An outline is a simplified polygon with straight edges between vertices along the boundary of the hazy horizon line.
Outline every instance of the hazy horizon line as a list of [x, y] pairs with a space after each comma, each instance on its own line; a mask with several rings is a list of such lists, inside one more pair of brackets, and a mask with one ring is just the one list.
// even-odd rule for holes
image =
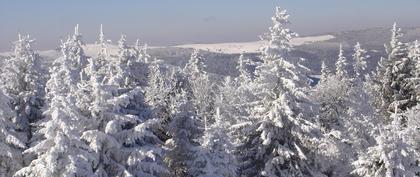
[[[142, 43], [152, 47], [169, 47], [181, 45], [194, 44], [207, 44], [230, 43], [240, 43], [260, 41], [259, 36], [255, 36], [255, 40], [223, 40], [211, 42], [212, 41], [182, 42], [174, 42], [166, 44], [153, 44], [146, 41], [141, 41]], [[308, 37], [312, 36], [331, 35], [335, 33], [339, 33], [357, 31], [361, 31], [373, 29], [391, 29], [392, 23], [389, 27], [381, 26], [361, 28], [357, 28], [345, 30], [341, 30], [325, 32], [320, 32], [309, 34], [304, 34], [302, 35], [298, 33], [300, 35], [297, 37]], [[28, 35], [34, 40], [34, 44], [33, 49], [36, 51], [40, 51], [55, 50], [59, 48], [59, 44], [61, 40], [65, 40], [73, 34], [71, 33], [67, 34], [66, 37], [61, 38], [57, 40], [57, 44], [56, 47], [46, 47], [36, 48], [38, 39], [30, 34], [25, 34], [18, 32], [16, 34], [16, 41], [19, 34], [24, 36]], [[83, 30], [83, 26], [80, 26], [80, 34], [81, 32], [83, 42], [87, 45], [95, 44], [99, 41], [95, 40], [83, 40], [84, 36]], [[403, 32], [407, 30], [420, 28], [420, 25], [414, 25], [410, 26], [404, 25], [406, 26], [399, 26]], [[12, 52], [13, 42], [15, 41], [9, 41], [10, 45], [10, 49], [0, 49], [0, 52], [3, 53]], [[135, 43], [138, 38], [130, 38], [130, 36], [126, 36], [129, 45], [135, 45]], [[115, 39], [106, 38], [111, 41], [111, 45], [115, 44], [120, 39], [113, 37]], [[125, 34], [121, 32], [120, 36]], [[97, 35], [99, 35], [99, 27], [98, 31]], [[106, 31], [106, 29], [103, 30]], [[77, 25], [79, 24], [74, 24]]]

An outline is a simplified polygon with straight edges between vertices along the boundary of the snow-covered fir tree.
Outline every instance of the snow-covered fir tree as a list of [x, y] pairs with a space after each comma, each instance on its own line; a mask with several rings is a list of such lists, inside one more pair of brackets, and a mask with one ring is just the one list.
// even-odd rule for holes
[[250, 83], [252, 80], [253, 79], [252, 72], [249, 71], [250, 64], [251, 66], [250, 60], [246, 58], [244, 54], [242, 53], [239, 58], [238, 61], [237, 70], [239, 71], [239, 75], [237, 79], [238, 81], [238, 82], [246, 84]]
[[193, 104], [185, 91], [182, 90], [171, 97], [171, 101], [175, 107], [171, 109], [171, 113], [174, 115], [171, 120], [168, 127], [170, 137], [165, 143], [168, 149], [165, 157], [165, 161], [167, 165], [171, 172], [171, 176], [180, 177], [187, 176], [191, 176], [189, 169], [191, 169], [191, 164], [194, 158], [193, 152], [199, 145], [199, 141], [201, 134], [202, 130], [199, 129], [200, 125], [200, 121], [197, 115]]
[[341, 43], [340, 45], [338, 58], [336, 64], [336, 75], [341, 78], [348, 78], [349, 74], [348, 69], [349, 64], [346, 57], [344, 55], [344, 51]]
[[204, 63], [204, 58], [200, 55], [199, 50], [194, 50], [192, 53], [190, 58], [188, 62], [183, 69], [183, 72], [187, 75], [192, 78], [194, 77], [198, 77], [203, 74], [206, 74], [205, 68], [206, 70], [206, 66]]
[[145, 90], [145, 99], [146, 103], [150, 106], [151, 112], [151, 116], [161, 119], [161, 124], [158, 132], [157, 133], [159, 137], [162, 141], [166, 141], [170, 138], [169, 131], [170, 131], [168, 127], [174, 116], [174, 110], [177, 106], [173, 104], [177, 104], [176, 103], [173, 98], [182, 88], [182, 76], [179, 75], [182, 73], [179, 68], [173, 69], [168, 72], [162, 72], [160, 68], [161, 68], [160, 62], [156, 60], [151, 62], [149, 66], [148, 82], [147, 86]]
[[97, 128], [84, 132], [82, 138], [87, 141], [96, 154], [98, 164], [94, 167], [95, 173], [99, 176], [159, 176], [168, 173], [163, 164], [162, 158], [163, 154], [162, 143], [154, 133], [159, 124], [158, 119], [147, 119], [143, 117], [143, 121], [139, 116], [127, 114], [122, 111], [130, 102], [133, 97], [138, 94], [139, 90], [135, 89], [118, 96], [114, 96], [113, 92], [119, 87], [115, 85], [104, 85], [98, 74], [98, 68], [94, 60], [90, 60], [90, 65], [91, 74], [90, 82], [92, 87], [93, 101], [91, 108], [92, 117], [96, 122]]
[[135, 53], [131, 47], [127, 44], [125, 35], [121, 35], [121, 37], [119, 41], [118, 42], [118, 51], [117, 55], [113, 57], [113, 61], [110, 64], [110, 74], [108, 83], [110, 84], [122, 86], [120, 87], [124, 88], [130, 88], [136, 85], [137, 84], [133, 82], [133, 77], [135, 77], [131, 75], [131, 70], [130, 68], [134, 61], [135, 62], [137, 57]]
[[18, 41], [14, 42], [12, 55], [4, 64], [4, 68], [2, 68], [1, 80], [2, 86], [5, 90], [5, 94], [6, 94], [12, 97], [12, 102], [13, 108], [17, 113], [17, 117], [15, 117], [15, 122], [19, 131], [24, 131], [29, 139], [31, 136], [30, 124], [41, 117], [41, 108], [43, 103], [42, 98], [43, 94], [40, 59], [39, 55], [31, 48], [34, 41], [27, 36], [21, 36], [20, 33]]
[[[239, 71], [239, 76], [235, 78], [229, 76], [225, 77], [222, 83], [218, 85], [217, 89], [217, 94], [215, 97], [215, 105], [219, 110], [220, 115], [231, 125], [237, 125], [245, 123], [249, 123], [249, 109], [253, 101], [255, 101], [252, 93], [250, 85], [253, 78], [252, 73], [249, 69], [250, 65], [252, 65], [250, 60], [245, 57], [244, 54], [241, 54], [238, 60], [237, 70]], [[237, 136], [241, 136], [240, 132], [236, 132], [235, 128], [232, 128], [232, 133], [236, 134]]]
[[146, 43], [142, 45], [140, 45], [140, 41], [141, 40], [137, 39], [135, 45], [132, 49], [133, 51], [133, 55], [136, 56], [136, 60], [132, 62], [132, 63], [130, 67], [130, 72], [132, 76], [132, 78], [131, 78], [136, 85], [146, 86], [148, 81], [149, 68], [148, 66], [152, 63], [156, 61], [160, 63], [162, 61], [155, 58], [153, 58], [148, 52], [148, 46]]
[[233, 124], [241, 123], [247, 119], [248, 119], [246, 107], [246, 103], [247, 97], [240, 97], [242, 89], [238, 83], [238, 82], [233, 79], [229, 76], [224, 79], [224, 80], [218, 87], [218, 94], [215, 101], [215, 107], [218, 107], [219, 112], [230, 125], [235, 125]]
[[147, 84], [145, 98], [147, 103], [152, 106], [157, 107], [160, 105], [164, 104], [165, 99], [166, 95], [170, 88], [169, 84], [168, 86], [167, 84], [164, 73], [161, 72], [161, 67], [158, 60], [155, 60], [151, 62], [151, 64], [147, 67], [149, 67], [148, 80], [148, 84]]
[[326, 65], [325, 61], [322, 61], [321, 68], [321, 73], [320, 80], [321, 82], [325, 81], [330, 77], [332, 73], [328, 66]]
[[190, 175], [200, 177], [233, 177], [237, 176], [237, 162], [234, 155], [234, 147], [227, 133], [228, 133], [229, 125], [225, 119], [220, 115], [218, 107], [217, 109], [216, 107], [215, 122], [204, 129], [204, 134], [200, 142], [200, 146], [196, 147], [192, 149], [193, 153], [193, 159], [190, 163]]
[[299, 65], [295, 65], [287, 60], [287, 53], [291, 47], [290, 40], [297, 35], [286, 27], [289, 23], [287, 12], [277, 6], [275, 16], [272, 18], [273, 26], [269, 28], [269, 33], [263, 37], [268, 40], [268, 45], [262, 49], [262, 57], [263, 63], [257, 67], [257, 77], [253, 83], [255, 95], [260, 99], [254, 108], [252, 114], [254, 123], [247, 128], [245, 143], [241, 146], [242, 150], [239, 156], [239, 160], [242, 164], [240, 170], [241, 175], [246, 176], [310, 176], [314, 174], [307, 164], [311, 163], [308, 157], [308, 141], [311, 135], [310, 130], [312, 126], [305, 120], [305, 116], [307, 97], [305, 92], [306, 76], [300, 74], [300, 69]]
[[411, 48], [409, 58], [410, 56], [411, 60], [413, 66], [412, 73], [412, 77], [410, 80], [411, 83], [415, 91], [416, 99], [419, 103], [420, 101], [420, 43], [416, 40], [413, 45], [412, 50]]
[[99, 44], [100, 48], [96, 58], [97, 61], [96, 62], [98, 66], [98, 73], [102, 81], [107, 75], [107, 74], [109, 71], [110, 53], [109, 48], [110, 40], [105, 39], [105, 35], [103, 30], [103, 26], [101, 23], [100, 29], [99, 40], [97, 43]]
[[367, 152], [361, 154], [357, 160], [352, 164], [356, 167], [353, 173], [361, 176], [372, 177], [384, 177], [407, 176], [416, 176], [420, 173], [419, 158], [420, 160], [419, 152], [414, 149], [407, 141], [407, 132], [403, 130], [406, 128], [400, 125], [404, 118], [398, 111], [398, 105], [395, 105], [395, 110], [391, 117], [392, 123], [382, 128], [381, 128], [379, 136], [375, 138], [377, 143], [375, 146], [368, 148]]
[[214, 100], [213, 85], [210, 81], [207, 73], [205, 70], [206, 67], [203, 61], [204, 59], [197, 50], [193, 52], [189, 61], [184, 68], [183, 71], [186, 76], [187, 77], [192, 101], [195, 106], [197, 113], [197, 115], [201, 120], [203, 124], [203, 127], [205, 127], [212, 116], [214, 110], [213, 109]]
[[362, 79], [360, 80], [365, 80], [364, 78], [364, 74], [366, 74], [367, 64], [367, 63], [366, 59], [370, 57], [366, 54], [368, 52], [362, 48], [359, 42], [358, 41], [354, 47], [353, 61], [354, 60], [353, 68], [356, 75], [355, 78]]
[[139, 40], [137, 40], [135, 46], [135, 48], [137, 52], [138, 57], [137, 58], [138, 62], [147, 63], [153, 62], [152, 58], [151, 57], [148, 53], [147, 50], [148, 52], [148, 45], [146, 44], [144, 44], [141, 48]]
[[[51, 75], [55, 74], [57, 70], [59, 70], [63, 67], [65, 67], [68, 73], [67, 74], [70, 79], [66, 80], [67, 87], [60, 88], [67, 91], [65, 92], [73, 97], [76, 105], [82, 115], [86, 116], [88, 111], [87, 109], [88, 105], [91, 101], [91, 98], [87, 94], [88, 89], [86, 82], [88, 81], [88, 77], [85, 68], [88, 62], [88, 57], [85, 53], [83, 48], [84, 44], [82, 35], [79, 31], [79, 25], [76, 25], [74, 29], [74, 33], [68, 37], [66, 41], [62, 42], [61, 49], [61, 57], [55, 60], [50, 68], [50, 73]], [[54, 96], [54, 93], [48, 90], [53, 87], [55, 81], [51, 79], [47, 81], [45, 90], [46, 92], [46, 100], [47, 104]], [[61, 66], [65, 64], [68, 66]]]
[[4, 94], [2, 90], [0, 90], [0, 177], [7, 177], [12, 176], [17, 171], [23, 167], [23, 161], [22, 152], [26, 147], [25, 143], [27, 138], [25, 134], [17, 131], [18, 129], [16, 124], [14, 120], [16, 117], [16, 112], [12, 108], [11, 102], [12, 100], [11, 98]]
[[349, 106], [348, 100], [349, 96], [350, 89], [350, 84], [349, 80], [342, 79], [336, 75], [329, 75], [317, 85], [313, 93], [313, 99], [319, 106], [318, 121], [319, 125], [327, 130], [341, 129], [338, 127], [343, 126], [342, 118], [347, 114], [347, 110]]
[[312, 97], [314, 102], [317, 106], [318, 110], [317, 117], [317, 121], [324, 135], [316, 148], [319, 152], [315, 158], [318, 169], [330, 176], [347, 176], [352, 170], [351, 163], [359, 152], [369, 147], [372, 142], [372, 137], [375, 132], [376, 127], [373, 110], [369, 103], [370, 98], [365, 89], [365, 85], [361, 82], [358, 84], [352, 84], [351, 79], [343, 79], [335, 75], [331, 75], [321, 82], [315, 87]]
[[[79, 54], [80, 50], [74, 46], [76, 40], [73, 38], [62, 44], [61, 49], [63, 56], [56, 60], [54, 65], [51, 69], [51, 76], [48, 82], [46, 90], [49, 97], [47, 110], [44, 113], [45, 117], [39, 124], [40, 129], [38, 134], [44, 138], [35, 145], [26, 150], [25, 153], [35, 154], [36, 158], [26, 167], [18, 171], [16, 176], [94, 176], [93, 165], [98, 163], [89, 149], [80, 138], [81, 135], [84, 130], [91, 128], [93, 121], [82, 115], [76, 105], [76, 98], [71, 93], [76, 90], [76, 86], [79, 78], [74, 71], [79, 69], [78, 66], [80, 63], [74, 59], [81, 59]], [[76, 43], [76, 46], [80, 45]]]
[[[407, 121], [407, 126], [404, 130], [404, 133], [407, 135], [404, 137], [404, 141], [411, 145], [419, 154], [420, 150], [420, 138], [419, 134], [420, 128], [420, 121], [418, 118], [420, 115], [420, 104], [403, 113], [403, 116], [406, 117]], [[417, 160], [420, 161], [420, 159]]]
[[385, 58], [380, 61], [377, 71], [374, 77], [374, 88], [377, 93], [376, 97], [376, 105], [378, 105], [379, 109], [386, 119], [394, 110], [395, 105], [398, 105], [400, 110], [404, 111], [416, 105], [417, 101], [416, 101], [414, 89], [413, 85], [409, 82], [409, 78], [412, 78], [412, 69], [413, 71], [412, 60], [408, 55], [409, 53], [407, 44], [401, 42], [401, 38], [403, 34], [401, 33], [401, 29], [394, 24], [392, 30], [392, 36], [390, 44], [387, 49], [388, 53], [388, 58]]

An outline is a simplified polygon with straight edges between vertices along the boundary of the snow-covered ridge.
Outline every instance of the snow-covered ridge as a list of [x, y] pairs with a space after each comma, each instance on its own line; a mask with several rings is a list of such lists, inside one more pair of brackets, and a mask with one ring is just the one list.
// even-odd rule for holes
[[[230, 43], [226, 43], [204, 44], [189, 44], [173, 46], [173, 47], [186, 48], [190, 48], [204, 50], [212, 52], [223, 53], [231, 54], [242, 53], [254, 53], [258, 52], [261, 47], [265, 46], [267, 42], [265, 41], [255, 41], [253, 42], [248, 42]], [[335, 38], [335, 36], [331, 35], [322, 35], [320, 36], [313, 36], [296, 38], [291, 41], [292, 45], [297, 46], [305, 44], [330, 40]]]
[[[168, 47], [189, 48], [203, 50], [211, 52], [230, 54], [249, 53], [255, 53], [259, 52], [260, 48], [266, 45], [268, 43], [265, 41], [254, 41], [252, 42], [248, 42], [226, 43], [200, 44], [188, 44], [172, 46], [149, 46], [149, 48], [164, 48]], [[336, 37], [332, 35], [322, 35], [320, 36], [312, 36], [295, 38], [291, 40], [292, 45], [297, 46], [316, 42], [320, 42], [330, 40]], [[85, 44], [84, 48], [86, 55], [91, 56], [96, 56], [99, 52], [100, 46], [96, 44]], [[55, 58], [59, 56], [59, 52], [55, 50], [46, 50], [44, 51], [38, 51], [41, 56], [45, 56], [49, 58]], [[119, 46], [113, 45], [109, 45], [109, 49], [108, 49], [111, 54], [116, 54]], [[11, 52], [3, 52], [5, 53], [0, 53], [0, 55], [4, 56], [8, 56]]]

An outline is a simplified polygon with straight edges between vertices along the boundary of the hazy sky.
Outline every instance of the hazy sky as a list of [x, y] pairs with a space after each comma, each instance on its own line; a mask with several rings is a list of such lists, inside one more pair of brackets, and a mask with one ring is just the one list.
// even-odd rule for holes
[[152, 45], [169, 45], [189, 43], [207, 43], [237, 41], [249, 41], [258, 40], [257, 36], [265, 32], [271, 23], [270, 19], [276, 5], [286, 8], [291, 15], [292, 29], [303, 35], [375, 27], [390, 27], [395, 20], [402, 26], [420, 26], [420, 0], [414, 0], [205, 0], [85, 0], [0, 0], [0, 51], [9, 50], [12, 42], [17, 38], [17, 33], [28, 34], [37, 39], [36, 48], [41, 49], [54, 48], [58, 46], [59, 40], [71, 33], [74, 25], [79, 23], [81, 32], [87, 43], [92, 43], [96, 40], [100, 24], [104, 25], [105, 34], [114, 42], [118, 39], [121, 33], [128, 35], [129, 41], [133, 41], [137, 38]]

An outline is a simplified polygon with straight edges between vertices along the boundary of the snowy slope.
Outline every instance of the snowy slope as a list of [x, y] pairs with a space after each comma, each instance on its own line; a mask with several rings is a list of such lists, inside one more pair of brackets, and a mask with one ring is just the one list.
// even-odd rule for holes
[[[172, 47], [186, 48], [190, 48], [204, 50], [211, 52], [222, 53], [230, 54], [245, 53], [257, 53], [262, 46], [266, 45], [266, 41], [257, 41], [253, 42], [231, 43], [227, 43], [205, 44], [190, 44], [174, 46]], [[320, 36], [315, 36], [296, 38], [291, 41], [291, 43], [295, 46], [317, 42], [326, 41], [332, 39], [336, 38], [335, 37], [331, 35], [324, 35]]]

